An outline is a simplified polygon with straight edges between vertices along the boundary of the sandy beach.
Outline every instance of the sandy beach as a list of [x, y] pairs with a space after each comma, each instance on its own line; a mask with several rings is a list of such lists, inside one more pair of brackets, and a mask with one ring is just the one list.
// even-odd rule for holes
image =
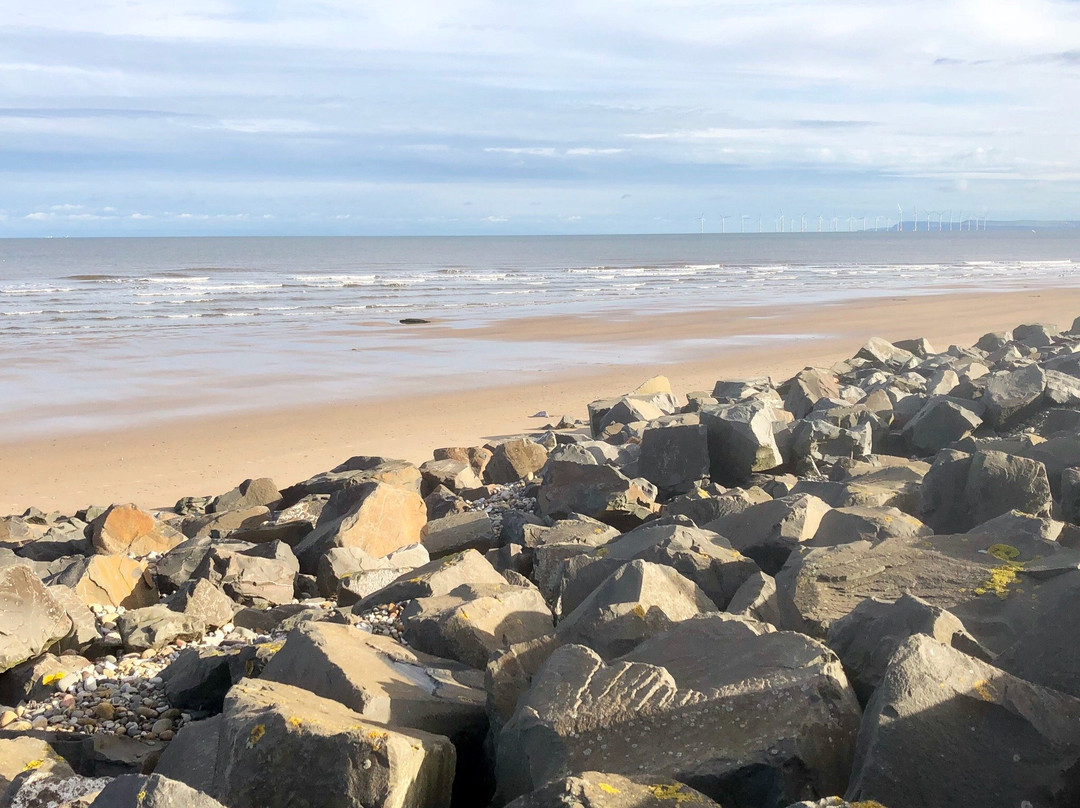
[[[1066, 329], [1080, 310], [1080, 290], [1039, 288], [1035, 290], [994, 294], [957, 293], [874, 299], [828, 306], [731, 308], [652, 316], [638, 312], [608, 313], [598, 317], [543, 317], [506, 322], [497, 326], [455, 330], [455, 335], [479, 341], [590, 341], [634, 351], [659, 339], [702, 340], [680, 362], [588, 366], [564, 372], [464, 376], [457, 380], [456, 389], [364, 400], [356, 403], [263, 410], [100, 432], [4, 443], [0, 465], [0, 513], [20, 513], [29, 506], [70, 512], [85, 505], [132, 501], [144, 507], [168, 507], [181, 496], [219, 493], [248, 477], [270, 476], [281, 486], [300, 480], [358, 454], [392, 456], [421, 463], [439, 446], [476, 444], [497, 436], [535, 430], [565, 413], [582, 419], [588, 401], [625, 392], [651, 375], [666, 374], [678, 392], [711, 389], [716, 379], [766, 375], [784, 377], [807, 365], [827, 365], [853, 354], [868, 337], [878, 335], [891, 339], [925, 336], [940, 350], [953, 343], [967, 345], [987, 331], [1007, 329], [1020, 322], [1052, 322]], [[430, 333], [434, 339], [446, 329], [434, 323]], [[258, 391], [237, 390], [237, 397], [258, 396]], [[530, 417], [542, 409], [550, 418]]]

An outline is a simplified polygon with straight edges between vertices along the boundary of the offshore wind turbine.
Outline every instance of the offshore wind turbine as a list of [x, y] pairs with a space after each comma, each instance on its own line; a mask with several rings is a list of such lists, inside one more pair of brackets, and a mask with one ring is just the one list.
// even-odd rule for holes
[[703, 212], [699, 217], [700, 223], [700, 233], [704, 235], [705, 217]]
[[748, 214], [741, 214], [740, 218], [741, 228], [740, 232], [745, 234], [746, 230], [746, 221], [749, 216]]
[[726, 234], [726, 221], [728, 218], [732, 218], [732, 215], [721, 215], [720, 217], [722, 229], [721, 230], [722, 234]]
[[780, 222], [780, 233], [786, 232], [785, 231], [786, 222], [783, 209], [780, 209], [780, 214], [779, 218]]
[[820, 233], [822, 232], [822, 228], [823, 216], [819, 214], [818, 219], [818, 231], [816, 231]]
[[913, 232], [918, 232], [918, 210], [917, 205], [914, 206], [913, 221]]
[[878, 215], [876, 216], [875, 217], [875, 232], [879, 231], [880, 229], [880, 220], [883, 216]]
[[898, 227], [897, 232], [902, 232], [902, 225], [903, 221], [902, 216], [902, 207], [898, 202], [897, 206], [898, 210]]
[[866, 226], [867, 216], [863, 215], [861, 220], [862, 226], [862, 231], [865, 232], [866, 230]]
[[806, 214], [805, 212], [801, 214], [801, 232], [804, 233], [806, 232]]

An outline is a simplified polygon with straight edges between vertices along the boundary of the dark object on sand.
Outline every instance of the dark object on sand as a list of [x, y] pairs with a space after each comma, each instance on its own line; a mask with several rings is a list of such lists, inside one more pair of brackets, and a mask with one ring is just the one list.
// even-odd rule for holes
[[421, 324], [429, 324], [431, 321], [425, 319], [417, 318], [405, 318], [398, 321], [402, 324], [410, 325]]

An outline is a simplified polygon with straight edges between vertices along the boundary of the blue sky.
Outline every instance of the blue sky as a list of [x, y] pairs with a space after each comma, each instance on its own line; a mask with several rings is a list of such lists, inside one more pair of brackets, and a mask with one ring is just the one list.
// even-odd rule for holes
[[239, 0], [4, 0], [0, 16], [0, 235], [376, 234], [686, 232], [704, 211], [707, 229], [738, 230], [744, 213], [748, 229], [771, 228], [780, 209], [809, 217], [896, 216], [896, 205], [1008, 218], [1080, 219], [1080, 3], [1075, 0], [941, 0], [905, 3], [757, 0], [743, 2], [600, 0], [578, 2]]

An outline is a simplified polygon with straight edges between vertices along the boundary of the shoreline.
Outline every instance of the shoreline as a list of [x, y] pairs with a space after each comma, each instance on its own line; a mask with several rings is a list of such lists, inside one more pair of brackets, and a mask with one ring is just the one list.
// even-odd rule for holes
[[[571, 343], [584, 340], [632, 351], [675, 332], [690, 356], [680, 361], [578, 366], [566, 370], [516, 373], [511, 379], [468, 373], [457, 389], [392, 395], [381, 398], [209, 416], [95, 432], [0, 443], [0, 513], [21, 513], [28, 507], [71, 512], [86, 505], [128, 501], [149, 508], [170, 506], [182, 496], [221, 493], [248, 477], [270, 476], [283, 487], [362, 453], [423, 462], [440, 446], [472, 445], [507, 435], [534, 431], [566, 414], [583, 419], [588, 401], [624, 393], [652, 375], [667, 375], [678, 393], [711, 388], [716, 379], [770, 375], [786, 378], [806, 365], [829, 364], [854, 354], [871, 335], [893, 340], [924, 336], [940, 351], [952, 343], [970, 345], [985, 332], [1008, 329], [1022, 322], [1051, 322], [1067, 329], [1080, 311], [1080, 289], [1039, 286], [1023, 291], [972, 294], [966, 290], [949, 293], [876, 298], [783, 310], [762, 306], [618, 318], [609, 313], [595, 317], [547, 317], [510, 321], [494, 326], [454, 330], [455, 336], [507, 343], [544, 340]], [[708, 342], [743, 337], [769, 338], [765, 344], [728, 346]], [[529, 417], [543, 409], [549, 418]], [[433, 338], [445, 327], [434, 324]]]

